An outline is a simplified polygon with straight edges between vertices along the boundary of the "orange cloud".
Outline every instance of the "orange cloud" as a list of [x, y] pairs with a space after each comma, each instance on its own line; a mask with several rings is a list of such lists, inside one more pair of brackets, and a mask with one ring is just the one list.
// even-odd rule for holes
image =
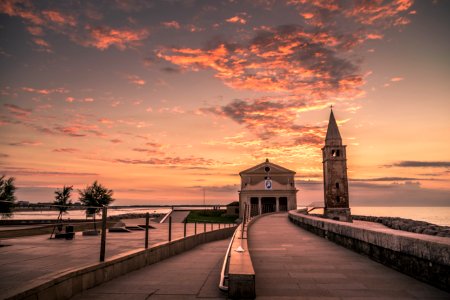
[[48, 20], [59, 25], [67, 25], [74, 26], [78, 25], [76, 20], [73, 16], [61, 13], [61, 12], [53, 10], [46, 10], [41, 13], [48, 19]]
[[146, 84], [146, 81], [139, 77], [140, 76], [134, 75], [128, 75], [127, 78], [129, 81], [129, 82], [139, 86], [142, 86]]
[[363, 84], [362, 76], [357, 73], [358, 69], [351, 61], [337, 57], [335, 48], [345, 47], [346, 41], [340, 41], [325, 32], [315, 33], [309, 33], [296, 26], [282, 26], [271, 32], [260, 32], [248, 45], [227, 44], [223, 43], [214, 48], [206, 49], [178, 48], [164, 49], [158, 52], [157, 56], [183, 68], [195, 71], [208, 68], [216, 71], [216, 77], [221, 79], [228, 85], [234, 88], [267, 91], [287, 92], [309, 96], [315, 95], [321, 98], [332, 95], [342, 94], [357, 96], [359, 87]]
[[33, 38], [32, 40], [36, 45], [40, 47], [41, 50], [48, 52], [52, 52], [50, 44], [43, 39], [41, 38]]
[[154, 158], [141, 160], [139, 159], [116, 159], [115, 162], [127, 164], [151, 165], [174, 166], [191, 166], [195, 167], [202, 166], [212, 166], [218, 163], [218, 162], [211, 159], [207, 159], [198, 157], [187, 157], [183, 158], [177, 157], [161, 157], [159, 158]]
[[[65, 88], [61, 87], [60, 88], [48, 89], [38, 89], [27, 87], [22, 87], [22, 91], [23, 90], [27, 92], [39, 94], [44, 95], [49, 95], [55, 93], [66, 93], [70, 92]], [[72, 101], [67, 101], [70, 102]], [[71, 98], [70, 96], [69, 98]]]
[[104, 26], [102, 27], [96, 27], [86, 26], [90, 34], [90, 40], [84, 43], [87, 45], [94, 47], [100, 50], [107, 50], [110, 46], [114, 46], [121, 50], [138, 45], [140, 41], [146, 39], [149, 35], [148, 29], [131, 30], [133, 29], [117, 29]]
[[231, 17], [227, 19], [226, 18], [226, 22], [230, 23], [234, 23], [245, 24], [247, 23], [246, 19], [244, 19], [242, 15], [240, 16], [241, 15], [238, 15]]
[[45, 22], [38, 13], [34, 11], [34, 8], [31, 1], [27, 0], [2, 0], [0, 3], [0, 12], [7, 14], [10, 16], [16, 16], [22, 18], [27, 21], [35, 25], [41, 25]]
[[394, 77], [389, 80], [392, 82], [396, 82], [404, 80], [404, 78], [402, 77]]

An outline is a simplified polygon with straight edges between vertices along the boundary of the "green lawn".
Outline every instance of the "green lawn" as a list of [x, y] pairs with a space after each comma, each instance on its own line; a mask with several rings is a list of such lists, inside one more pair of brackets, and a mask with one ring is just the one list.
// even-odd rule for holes
[[224, 215], [226, 211], [222, 210], [197, 210], [195, 211], [191, 211], [187, 218], [187, 222], [190, 223], [196, 223], [194, 222], [203, 223], [234, 223], [234, 222], [237, 218], [237, 216]]

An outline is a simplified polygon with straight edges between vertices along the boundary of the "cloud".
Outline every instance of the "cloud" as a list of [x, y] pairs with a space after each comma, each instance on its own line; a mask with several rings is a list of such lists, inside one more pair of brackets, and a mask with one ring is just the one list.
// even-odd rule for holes
[[81, 43], [87, 46], [91, 46], [96, 48], [100, 50], [105, 50], [112, 46], [114, 46], [120, 50], [125, 50], [125, 49], [139, 45], [139, 42], [145, 39], [149, 36], [149, 31], [146, 29], [121, 29], [113, 28], [105, 26], [95, 27], [89, 25], [86, 27], [89, 33], [89, 40]]
[[194, 186], [190, 186], [189, 188], [201, 190], [205, 190], [206, 192], [221, 193], [225, 193], [236, 192], [239, 190], [239, 186], [236, 184], [232, 185], [228, 185], [206, 186], [202, 186], [198, 185]]
[[110, 142], [116, 144], [124, 142], [123, 141], [119, 139], [111, 139]]
[[59, 25], [65, 25], [74, 26], [78, 25], [76, 20], [73, 16], [66, 14], [63, 13], [59, 11], [53, 10], [45, 10], [41, 12], [48, 20]]
[[57, 148], [52, 150], [53, 152], [64, 153], [76, 153], [80, 151], [79, 149], [73, 148]]
[[38, 146], [42, 145], [42, 142], [36, 141], [22, 141], [20, 142], [16, 142], [10, 143], [7, 145], [14, 146]]
[[159, 158], [154, 158], [142, 160], [138, 159], [116, 159], [115, 162], [126, 164], [149, 165], [177, 166], [210, 166], [215, 164], [216, 162], [210, 159], [201, 158], [197, 157], [188, 157], [184, 158], [176, 157], [163, 157]]
[[246, 17], [247, 19], [248, 15], [249, 14], [244, 13], [240, 13], [240, 14], [234, 16], [227, 19], [226, 18], [226, 22], [230, 23], [234, 23], [241, 24], [243, 25], [247, 23]]
[[8, 154], [0, 153], [0, 158], [6, 158], [10, 156]]
[[26, 109], [13, 104], [4, 104], [3, 106], [15, 117], [19, 119], [25, 119], [29, 117], [31, 115], [32, 111], [31, 109]]
[[138, 76], [139, 75], [128, 75], [127, 78], [129, 82], [138, 86], [142, 86], [146, 84], [146, 81]]
[[404, 78], [402, 77], [393, 77], [389, 80], [392, 82], [396, 82], [404, 80]]
[[446, 161], [400, 161], [402, 162], [398, 162], [391, 165], [387, 165], [387, 167], [395, 166], [396, 167], [408, 167], [406, 168], [413, 167], [423, 167], [442, 168], [449, 168], [450, 166], [450, 162]]
[[34, 8], [32, 2], [27, 0], [20, 1], [14, 0], [4, 0], [0, 2], [0, 12], [1, 12], [10, 16], [16, 16], [22, 18], [27, 21], [35, 25], [40, 25], [44, 23], [44, 21], [38, 13], [34, 11]]
[[6, 173], [10, 175], [21, 175], [26, 176], [30, 175], [53, 176], [96, 176], [100, 175], [96, 173], [81, 172], [77, 172], [57, 171], [52, 171], [42, 170], [23, 168], [17, 168], [9, 167], [11, 168], [6, 167]]
[[174, 48], [158, 51], [157, 56], [182, 68], [197, 71], [201, 69], [213, 69], [216, 73], [216, 77], [222, 80], [228, 85], [237, 89], [247, 89], [261, 91], [274, 91], [296, 93], [309, 96], [314, 95], [321, 97], [343, 93], [356, 95], [360, 93], [358, 89], [362, 84], [362, 76], [358, 74], [358, 67], [348, 60], [337, 56], [336, 51], [331, 50], [328, 46], [343, 43], [330, 36], [325, 32], [320, 34], [310, 33], [300, 26], [282, 26], [270, 31], [259, 32], [248, 44], [234, 44], [222, 43], [210, 49]]
[[140, 148], [133, 148], [132, 151], [146, 153], [148, 155], [162, 155], [165, 154], [161, 151], [157, 149]]
[[29, 87], [22, 87], [22, 91], [23, 90], [27, 92], [43, 95], [49, 95], [55, 93], [67, 93], [70, 91], [63, 87], [62, 87], [50, 89], [37, 89]]
[[[408, 14], [413, 1], [403, 0], [389, 2], [379, 1], [363, 1], [359, 2], [290, 0], [286, 4], [297, 10], [302, 16], [297, 25], [284, 25], [276, 27], [260, 26], [251, 31], [241, 29], [246, 34], [238, 34], [227, 39], [219, 38], [209, 42], [203, 47], [163, 47], [155, 52], [157, 58], [171, 63], [182, 71], [198, 72], [204, 70], [212, 70], [215, 77], [233, 89], [254, 91], [271, 95], [264, 98], [236, 99], [225, 105], [207, 108], [200, 111], [208, 112], [227, 117], [245, 126], [260, 137], [264, 138], [288, 134], [292, 139], [301, 111], [323, 109], [331, 103], [339, 102], [343, 106], [355, 107], [351, 101], [364, 95], [365, 74], [361, 71], [361, 59], [355, 55], [355, 50], [367, 41], [383, 39], [385, 30], [407, 24], [403, 21]], [[303, 129], [303, 136], [298, 137], [298, 142], [319, 143], [322, 128]], [[237, 14], [226, 21], [244, 24], [246, 19], [244, 14]], [[263, 5], [268, 10], [276, 4], [272, 2]]]
[[182, 28], [181, 27], [179, 23], [177, 21], [173, 20], [173, 21], [162, 22], [161, 25], [167, 28], [178, 29]]

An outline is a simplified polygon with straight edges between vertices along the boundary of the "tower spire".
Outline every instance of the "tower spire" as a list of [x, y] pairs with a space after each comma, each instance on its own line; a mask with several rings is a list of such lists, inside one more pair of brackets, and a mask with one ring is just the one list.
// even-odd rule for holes
[[329, 120], [326, 137], [325, 142], [326, 144], [331, 145], [342, 145], [342, 139], [333, 113], [332, 106], [331, 109], [330, 116]]

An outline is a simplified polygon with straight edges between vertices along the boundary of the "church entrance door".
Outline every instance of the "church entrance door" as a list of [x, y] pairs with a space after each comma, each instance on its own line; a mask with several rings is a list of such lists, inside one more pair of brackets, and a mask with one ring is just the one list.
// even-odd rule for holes
[[275, 212], [276, 210], [276, 198], [274, 197], [262, 197], [261, 200], [262, 207], [262, 211], [263, 215], [265, 213]]

